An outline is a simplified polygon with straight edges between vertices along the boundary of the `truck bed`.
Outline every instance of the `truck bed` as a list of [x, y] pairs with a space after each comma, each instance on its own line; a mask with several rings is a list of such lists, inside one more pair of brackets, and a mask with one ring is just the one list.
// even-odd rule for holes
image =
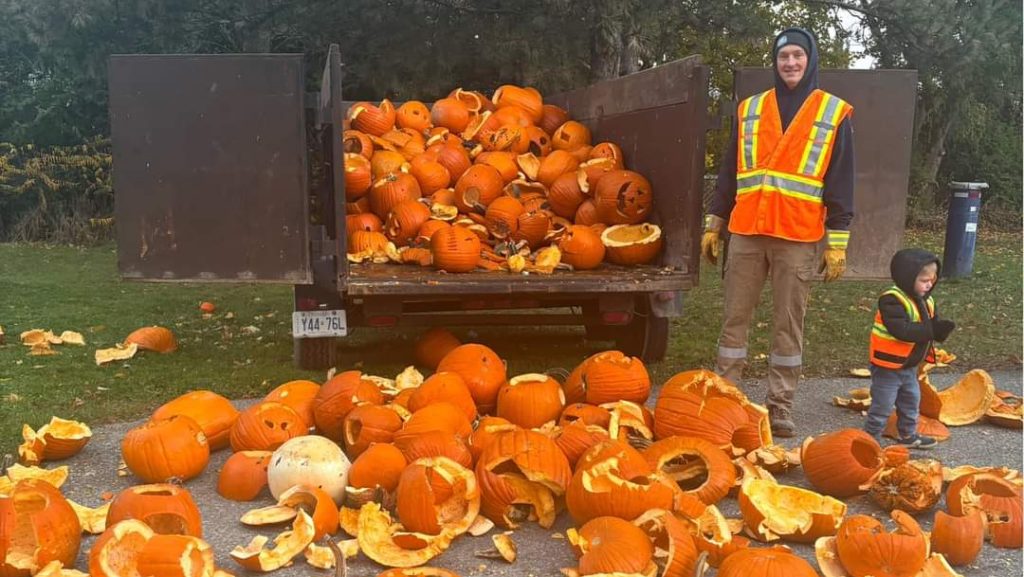
[[352, 296], [393, 295], [496, 294], [650, 292], [677, 291], [692, 288], [693, 276], [674, 269], [651, 266], [635, 266], [625, 267], [606, 264], [595, 270], [585, 271], [556, 271], [551, 274], [516, 274], [501, 272], [479, 272], [451, 274], [427, 268], [393, 264], [362, 264], [350, 266], [346, 292]]

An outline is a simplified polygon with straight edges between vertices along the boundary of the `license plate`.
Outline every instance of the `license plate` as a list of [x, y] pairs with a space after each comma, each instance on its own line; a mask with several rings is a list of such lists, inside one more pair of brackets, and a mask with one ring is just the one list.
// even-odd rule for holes
[[336, 337], [342, 337], [347, 336], [347, 327], [346, 312], [342, 310], [319, 310], [315, 311], [293, 311], [293, 332], [293, 338]]

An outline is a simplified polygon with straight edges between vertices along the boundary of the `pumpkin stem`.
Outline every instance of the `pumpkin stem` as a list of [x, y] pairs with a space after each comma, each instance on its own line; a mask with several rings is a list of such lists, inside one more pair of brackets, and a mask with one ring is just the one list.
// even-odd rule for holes
[[15, 460], [13, 454], [8, 453], [3, 455], [0, 459], [0, 476], [6, 475], [8, 468], [14, 464]]
[[335, 558], [335, 577], [347, 577], [347, 563], [346, 558], [339, 545], [331, 539], [327, 538], [328, 543]]
[[695, 577], [705, 577], [710, 567], [708, 560], [708, 552], [703, 550], [697, 558], [694, 574]]

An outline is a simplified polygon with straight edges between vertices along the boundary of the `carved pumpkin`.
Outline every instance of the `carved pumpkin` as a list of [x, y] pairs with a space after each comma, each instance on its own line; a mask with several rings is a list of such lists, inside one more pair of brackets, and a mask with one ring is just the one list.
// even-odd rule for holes
[[240, 413], [228, 399], [211, 391], [205, 390], [196, 390], [184, 394], [164, 404], [155, 411], [151, 418], [155, 420], [165, 419], [177, 415], [181, 415], [191, 418], [202, 429], [212, 452], [228, 446], [231, 428]]
[[652, 468], [662, 472], [676, 483], [683, 492], [694, 496], [707, 505], [713, 505], [726, 496], [736, 483], [736, 471], [730, 458], [723, 450], [710, 442], [696, 437], [672, 436], [656, 442], [642, 451], [642, 455]]
[[[567, 405], [559, 419], [558, 426], [564, 426], [579, 421], [589, 425], [595, 425], [607, 429], [611, 416], [609, 411], [605, 408], [585, 403], [574, 403]], [[569, 394], [567, 390], [567, 398]]]
[[565, 230], [558, 242], [558, 247], [562, 254], [562, 262], [571, 265], [577, 270], [590, 270], [599, 267], [605, 255], [605, 249], [598, 233], [588, 227], [580, 225], [572, 225]]
[[887, 532], [881, 522], [866, 515], [854, 515], [844, 520], [836, 534], [836, 547], [841, 564], [852, 577], [915, 577], [924, 565], [928, 554], [928, 541], [917, 522], [905, 512], [897, 510], [892, 512], [892, 518], [898, 528], [893, 532]]
[[664, 569], [661, 573], [662, 577], [687, 577], [695, 575], [699, 553], [690, 530], [690, 525], [676, 517], [672, 512], [662, 509], [652, 509], [633, 520], [633, 524], [640, 528], [647, 536], [650, 542], [654, 545], [656, 558], [664, 554]]
[[606, 174], [613, 171], [621, 170], [612, 159], [606, 158], [597, 158], [595, 159], [590, 159], [580, 164], [577, 170], [577, 181], [581, 191], [588, 194], [592, 191], [594, 191], [598, 181]]
[[102, 535], [94, 543], [89, 554], [89, 568], [91, 577], [119, 577], [139, 575], [138, 568], [139, 557], [145, 544], [156, 535], [144, 522], [134, 519], [126, 519], [106, 528]]
[[460, 87], [451, 91], [448, 95], [449, 98], [454, 98], [464, 103], [470, 112], [478, 114], [487, 111], [495, 110], [490, 100], [485, 97], [478, 91], [467, 91]]
[[395, 205], [389, 212], [385, 226], [385, 234], [398, 246], [406, 246], [416, 237], [420, 228], [431, 216], [430, 208], [417, 200], [405, 200]]
[[0, 495], [0, 574], [12, 577], [27, 577], [53, 561], [58, 561], [68, 567], [73, 566], [78, 554], [81, 541], [81, 526], [75, 511], [58, 489], [46, 481], [39, 479], [24, 479], [15, 483], [8, 494]]
[[662, 236], [660, 226], [648, 223], [633, 225], [616, 225], [606, 228], [601, 234], [601, 239], [606, 249], [606, 259], [613, 264], [626, 265], [636, 265], [647, 264], [654, 260], [662, 247]]
[[354, 214], [346, 215], [346, 228], [347, 236], [356, 231], [378, 232], [382, 232], [383, 224], [379, 217], [372, 213], [364, 213], [362, 214]]
[[347, 455], [351, 458], [356, 458], [373, 443], [388, 443], [392, 441], [395, 432], [399, 430], [403, 423], [402, 417], [397, 413], [393, 407], [386, 405], [363, 404], [355, 407], [345, 417], [343, 423], [343, 437]]
[[464, 380], [480, 412], [485, 413], [491, 412], [495, 407], [499, 390], [507, 379], [505, 364], [499, 356], [490, 348], [480, 344], [470, 343], [456, 347], [441, 360], [437, 368], [438, 372], [447, 371], [458, 373]]
[[176, 351], [178, 346], [177, 341], [172, 331], [166, 328], [158, 326], [152, 326], [138, 329], [129, 334], [124, 341], [125, 344], [135, 343], [140, 350], [146, 350], [165, 354]]
[[357, 130], [344, 130], [342, 136], [342, 144], [344, 153], [351, 153], [358, 154], [364, 157], [368, 160], [372, 157], [374, 150], [373, 142], [367, 134]]
[[481, 494], [473, 471], [448, 458], [439, 457], [417, 460], [409, 465], [402, 473], [396, 492], [396, 512], [405, 530], [437, 536], [442, 530], [458, 535], [464, 533], [476, 518], [480, 510]]
[[349, 469], [351, 464], [338, 445], [327, 438], [315, 435], [304, 435], [287, 441], [274, 451], [268, 469], [268, 485], [271, 493], [276, 500], [287, 490], [297, 485], [304, 485], [321, 489], [329, 495], [336, 503], [340, 503], [344, 494]]
[[308, 429], [305, 419], [291, 407], [282, 403], [265, 401], [251, 406], [241, 413], [231, 430], [230, 443], [233, 451], [255, 450], [272, 451], [278, 448], [287, 440], [306, 434]]
[[307, 380], [294, 380], [283, 383], [274, 389], [264, 397], [263, 401], [279, 402], [293, 408], [303, 419], [307, 425], [307, 429], [315, 426], [313, 407], [314, 400], [320, 388], [320, 384]]
[[436, 126], [446, 128], [455, 133], [459, 133], [466, 129], [471, 117], [470, 112], [465, 103], [455, 98], [444, 98], [434, 102], [431, 108], [430, 120]]
[[721, 447], [730, 446], [736, 431], [747, 424], [750, 418], [745, 406], [750, 404], [745, 395], [729, 381], [712, 372], [704, 370], [695, 370], [678, 373], [665, 382], [661, 389], [654, 408], [655, 438], [660, 439], [675, 435], [688, 435], [705, 439]]
[[129, 470], [136, 476], [146, 482], [165, 482], [171, 479], [188, 480], [202, 473], [209, 461], [210, 448], [205, 435], [197, 423], [187, 416], [177, 415], [164, 419], [152, 420], [129, 431], [124, 437], [121, 445], [122, 457]]
[[597, 425], [588, 425], [581, 421], [575, 421], [562, 426], [554, 439], [556, 444], [565, 455], [571, 467], [575, 467], [582, 455], [592, 447], [600, 443], [610, 439], [609, 435], [607, 430]]
[[984, 514], [979, 510], [973, 510], [962, 516], [956, 516], [950, 515], [943, 511], [936, 512], [930, 539], [932, 550], [945, 556], [950, 564], [958, 566], [971, 564], [981, 551], [984, 542], [986, 521]]
[[430, 245], [434, 268], [451, 273], [469, 272], [475, 268], [480, 258], [481, 244], [480, 237], [468, 229], [462, 226], [451, 226], [450, 228], [439, 230], [431, 238]]
[[515, 125], [503, 125], [494, 130], [482, 132], [477, 136], [484, 151], [505, 151], [520, 154], [526, 152], [530, 146], [530, 142], [525, 135], [523, 127]]
[[562, 124], [552, 135], [552, 141], [553, 147], [557, 150], [571, 151], [582, 147], [591, 145], [591, 135], [590, 131], [586, 126], [579, 122], [570, 120]]
[[217, 492], [224, 498], [235, 501], [250, 501], [256, 498], [267, 484], [267, 470], [272, 453], [268, 451], [241, 451], [231, 455], [224, 464], [218, 478]]
[[376, 384], [364, 378], [360, 371], [346, 371], [338, 374], [322, 385], [314, 401], [314, 419], [318, 430], [327, 437], [338, 441], [342, 440], [344, 432], [344, 418], [358, 403], [382, 404], [385, 398]]
[[347, 116], [353, 128], [373, 136], [381, 136], [394, 128], [396, 117], [396, 113], [393, 104], [385, 98], [378, 107], [368, 102], [359, 102], [352, 104], [348, 111]]
[[409, 128], [421, 132], [427, 130], [432, 126], [431, 119], [431, 112], [424, 103], [414, 100], [403, 102], [396, 112], [396, 123], [401, 128]]
[[611, 225], [618, 224], [636, 224], [646, 219], [652, 209], [653, 201], [653, 193], [649, 181], [638, 173], [627, 170], [615, 170], [604, 173], [595, 186], [593, 196], [598, 221]]
[[191, 495], [185, 488], [169, 484], [151, 484], [130, 487], [119, 493], [112, 501], [107, 515], [106, 524], [108, 528], [126, 519], [136, 519], [144, 523], [157, 534], [181, 534], [202, 537], [202, 524], [200, 512]]
[[407, 172], [408, 165], [404, 156], [400, 153], [396, 151], [388, 149], [378, 149], [373, 154], [370, 160], [371, 172], [372, 178], [375, 182], [391, 173], [396, 173]]
[[397, 488], [401, 475], [408, 463], [402, 452], [392, 444], [384, 443], [378, 443], [370, 446], [357, 457], [353, 462], [349, 472], [348, 482], [350, 487], [357, 488], [373, 488], [380, 486], [386, 491], [393, 491]]
[[526, 519], [535, 517], [539, 525], [548, 529], [554, 524], [556, 512], [556, 500], [564, 494], [571, 478], [571, 470], [564, 454], [551, 439], [538, 432], [519, 428], [500, 432], [483, 448], [476, 465], [476, 474], [481, 492], [481, 513], [498, 525], [513, 528]]
[[531, 373], [514, 377], [500, 388], [497, 398], [497, 416], [508, 420], [514, 424], [528, 429], [539, 427], [547, 422], [557, 420], [565, 406], [565, 394], [558, 382], [546, 375]]
[[885, 460], [881, 448], [875, 439], [860, 429], [843, 429], [806, 440], [801, 451], [801, 464], [808, 480], [814, 488], [828, 495], [839, 497], [848, 497], [861, 493], [866, 490], [865, 484], [875, 477], [884, 465]]
[[526, 143], [526, 146], [523, 152], [528, 151], [539, 157], [545, 156], [551, 152], [552, 148], [551, 138], [548, 133], [541, 128], [536, 126], [528, 126], [523, 129], [523, 138]]
[[544, 104], [542, 107], [542, 114], [540, 119], [536, 124], [549, 134], [553, 134], [562, 124], [569, 120], [569, 115], [563, 108], [550, 104]]
[[566, 505], [576, 524], [580, 524], [597, 517], [609, 515], [625, 519], [633, 519], [652, 508], [674, 509], [678, 490], [672, 480], [650, 466], [640, 453], [622, 441], [612, 440], [593, 447], [580, 458], [566, 494]]
[[623, 169], [625, 166], [624, 158], [621, 149], [617, 144], [610, 142], [601, 142], [594, 146], [590, 151], [590, 159], [603, 158], [611, 159], [614, 163], [617, 169]]
[[946, 495], [946, 505], [951, 514], [961, 516], [967, 514], [972, 510], [979, 509], [986, 515], [988, 537], [996, 547], [1007, 548], [1021, 548], [1024, 543], [1024, 532], [1021, 527], [1023, 518], [1021, 488], [993, 472], [978, 472], [958, 477], [949, 484]]
[[373, 179], [370, 161], [365, 157], [356, 153], [344, 153], [344, 170], [345, 192], [346, 200], [353, 202], [365, 195], [371, 186]]
[[369, 195], [370, 207], [373, 213], [385, 221], [392, 209], [403, 201], [416, 200], [422, 196], [418, 181], [412, 175], [400, 172], [396, 173], [392, 172], [376, 181], [371, 188]]
[[870, 493], [873, 499], [885, 510], [899, 509], [915, 514], [929, 510], [938, 502], [942, 495], [942, 466], [938, 461], [930, 459], [908, 461], [895, 467], [883, 469], [871, 484]]
[[501, 175], [496, 168], [487, 164], [475, 164], [468, 168], [455, 184], [455, 202], [460, 211], [467, 213], [474, 212], [483, 213], [491, 202], [501, 196], [504, 183]]

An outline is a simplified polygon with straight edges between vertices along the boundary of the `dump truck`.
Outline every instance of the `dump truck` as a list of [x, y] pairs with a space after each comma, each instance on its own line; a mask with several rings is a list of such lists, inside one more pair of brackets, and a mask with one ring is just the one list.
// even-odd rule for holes
[[[392, 264], [351, 264], [346, 257], [345, 197], [341, 133], [349, 105], [342, 97], [342, 58], [336, 44], [328, 52], [318, 91], [306, 92], [307, 75], [302, 54], [113, 55], [108, 72], [118, 266], [123, 279], [165, 282], [235, 282], [284, 283], [294, 285], [293, 338], [296, 365], [309, 369], [335, 365], [339, 340], [358, 327], [453, 326], [583, 326], [588, 338], [613, 341], [616, 348], [650, 362], [665, 357], [672, 319], [683, 314], [686, 291], [698, 283], [705, 176], [705, 136], [723, 120], [709, 114], [709, 69], [697, 55], [545, 98], [590, 128], [595, 142], [610, 141], [621, 146], [627, 167], [644, 175], [652, 184], [654, 203], [650, 220], [662, 229], [663, 247], [654, 264], [628, 267], [603, 264], [595, 270], [529, 274], [486, 272], [451, 274], [429, 268]], [[895, 204], [905, 205], [915, 78], [897, 71], [874, 83], [852, 82], [871, 112], [885, 108], [876, 96], [897, 89], [896, 102], [909, 101], [910, 118], [877, 122], [869, 129], [898, 150], [858, 166], [858, 191], [879, 202], [868, 203], [891, 222]], [[903, 222], [860, 239], [855, 225], [850, 253], [852, 276], [877, 276], [886, 247], [899, 244]], [[739, 71], [736, 86], [748, 86], [763, 70]], [[861, 240], [874, 248], [859, 262], [856, 248]], [[858, 98], [839, 92], [858, 107]]]

